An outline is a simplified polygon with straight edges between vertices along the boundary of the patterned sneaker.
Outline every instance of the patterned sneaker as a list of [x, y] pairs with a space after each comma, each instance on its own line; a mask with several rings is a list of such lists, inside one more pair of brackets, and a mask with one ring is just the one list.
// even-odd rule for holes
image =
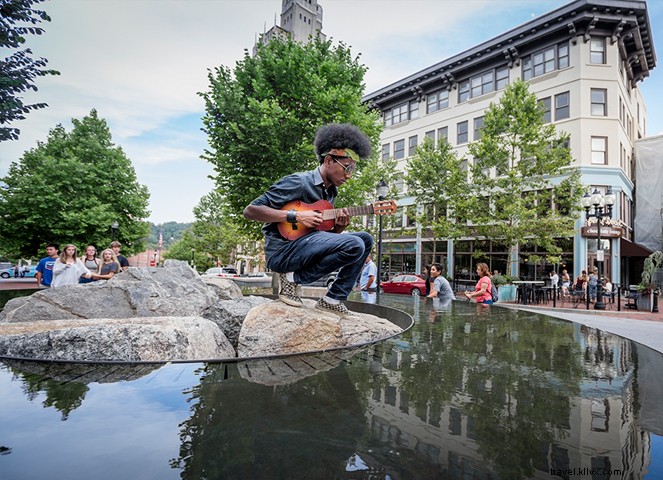
[[328, 303], [324, 298], [320, 298], [315, 307], [316, 309], [337, 315], [341, 317], [345, 317], [351, 315], [351, 313], [343, 303], [333, 304]]
[[304, 305], [301, 299], [301, 286], [293, 282], [288, 281], [285, 273], [279, 273], [279, 280], [280, 286], [279, 295], [279, 299], [286, 304], [291, 306], [300, 307]]

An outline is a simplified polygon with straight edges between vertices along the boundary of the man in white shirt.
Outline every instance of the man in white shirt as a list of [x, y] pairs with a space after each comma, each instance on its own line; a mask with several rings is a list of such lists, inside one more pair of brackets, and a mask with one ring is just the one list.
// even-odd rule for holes
[[365, 264], [362, 270], [360, 277], [360, 289], [367, 292], [372, 293], [377, 291], [377, 284], [376, 280], [377, 272], [377, 268], [375, 264], [371, 259], [371, 255], [368, 255], [365, 260]]

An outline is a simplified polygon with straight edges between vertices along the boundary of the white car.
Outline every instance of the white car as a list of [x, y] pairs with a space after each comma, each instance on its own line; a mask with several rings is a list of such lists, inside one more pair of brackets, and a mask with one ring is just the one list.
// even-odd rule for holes
[[215, 267], [207, 270], [202, 276], [213, 277], [240, 277], [236, 269], [232, 267]]

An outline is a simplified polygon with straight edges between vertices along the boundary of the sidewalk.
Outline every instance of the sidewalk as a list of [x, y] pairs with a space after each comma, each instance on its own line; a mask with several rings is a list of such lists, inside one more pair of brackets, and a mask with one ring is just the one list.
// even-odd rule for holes
[[663, 312], [661, 311], [655, 313], [630, 310], [617, 311], [616, 307], [612, 310], [595, 310], [591, 304], [588, 311], [584, 305], [569, 309], [567, 305], [560, 305], [553, 307], [552, 303], [535, 305], [527, 305], [505, 302], [497, 302], [496, 304], [504, 307], [544, 314], [557, 318], [570, 321], [616, 334], [634, 341], [663, 353]]

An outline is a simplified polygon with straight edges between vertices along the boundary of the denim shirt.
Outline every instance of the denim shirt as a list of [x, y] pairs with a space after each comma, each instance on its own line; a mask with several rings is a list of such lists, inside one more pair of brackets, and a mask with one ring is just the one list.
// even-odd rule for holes
[[[322, 199], [326, 200], [333, 204], [337, 195], [337, 189], [333, 184], [325, 190], [319, 167], [311, 171], [296, 173], [285, 177], [274, 184], [264, 193], [253, 201], [250, 205], [266, 206], [276, 209], [280, 209], [289, 202], [297, 200], [307, 203], [313, 203]], [[265, 252], [267, 260], [282, 247], [290, 242], [282, 237], [278, 230], [278, 223], [265, 223], [262, 229], [265, 239]]]

